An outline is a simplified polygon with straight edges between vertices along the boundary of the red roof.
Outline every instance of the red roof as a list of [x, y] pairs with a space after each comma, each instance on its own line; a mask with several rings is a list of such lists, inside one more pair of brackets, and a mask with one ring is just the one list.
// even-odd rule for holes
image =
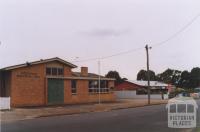
[[136, 84], [126, 81], [123, 82], [115, 86], [115, 89], [118, 90], [135, 90], [139, 88], [143, 88], [142, 87]]

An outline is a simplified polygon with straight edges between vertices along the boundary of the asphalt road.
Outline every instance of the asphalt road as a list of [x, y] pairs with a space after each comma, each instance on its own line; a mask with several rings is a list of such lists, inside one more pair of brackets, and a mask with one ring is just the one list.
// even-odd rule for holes
[[[199, 131], [199, 129], [171, 129], [167, 127], [167, 112], [164, 105], [157, 105], [155, 106], [150, 106], [138, 108], [125, 109], [107, 112], [103, 112], [91, 113], [76, 115], [70, 115], [54, 117], [47, 117], [41, 118], [22, 121], [6, 123], [7, 124], [1, 124], [1, 128], [2, 132], [182, 132]], [[199, 119], [200, 113], [198, 110], [198, 117]], [[200, 106], [200, 101], [198, 101], [198, 105]], [[198, 125], [200, 125], [198, 119]]]

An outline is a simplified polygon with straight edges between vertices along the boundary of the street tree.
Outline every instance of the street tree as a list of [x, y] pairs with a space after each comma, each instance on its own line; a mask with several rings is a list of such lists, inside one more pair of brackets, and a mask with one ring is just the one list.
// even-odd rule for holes
[[200, 68], [196, 67], [197, 68], [194, 68], [191, 70], [189, 84], [191, 88], [193, 88], [200, 87]]
[[112, 78], [116, 79], [115, 82], [115, 84], [119, 84], [128, 79], [126, 78], [121, 78], [120, 74], [118, 73], [120, 72], [114, 71], [109, 71], [105, 76], [108, 78]]
[[178, 86], [179, 82], [181, 78], [181, 71], [177, 70], [169, 69], [169, 68], [162, 73], [157, 75], [158, 80], [163, 82], [177, 86]]
[[[147, 81], [148, 79], [148, 74], [146, 70], [140, 70], [137, 75], [137, 80], [142, 80]], [[156, 77], [155, 72], [151, 70], [149, 70], [150, 80], [151, 81], [156, 81], [157, 80]]]
[[189, 85], [190, 81], [190, 72], [189, 72], [186, 70], [181, 73], [181, 78], [178, 84], [178, 87], [183, 88], [190, 88], [190, 83]]

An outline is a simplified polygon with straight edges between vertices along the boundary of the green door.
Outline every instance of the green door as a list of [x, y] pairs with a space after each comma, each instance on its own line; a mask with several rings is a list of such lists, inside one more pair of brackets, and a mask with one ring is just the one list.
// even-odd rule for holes
[[48, 104], [63, 104], [64, 102], [64, 81], [60, 79], [48, 79]]

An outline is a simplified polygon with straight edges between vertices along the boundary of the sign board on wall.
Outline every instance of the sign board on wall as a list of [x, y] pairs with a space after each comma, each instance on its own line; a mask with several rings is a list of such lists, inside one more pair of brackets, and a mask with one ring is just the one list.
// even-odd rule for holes
[[37, 73], [29, 72], [25, 72], [27, 71], [23, 72], [19, 72], [21, 73], [17, 74], [17, 77], [30, 78], [40, 78], [40, 77]]

